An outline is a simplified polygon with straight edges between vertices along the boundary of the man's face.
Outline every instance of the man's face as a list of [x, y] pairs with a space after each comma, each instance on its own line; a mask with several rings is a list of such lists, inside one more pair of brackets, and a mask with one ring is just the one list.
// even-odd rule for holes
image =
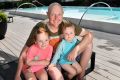
[[63, 12], [60, 6], [56, 5], [52, 7], [51, 11], [48, 12], [48, 16], [50, 24], [54, 27], [58, 27], [59, 25], [62, 21], [63, 16]]

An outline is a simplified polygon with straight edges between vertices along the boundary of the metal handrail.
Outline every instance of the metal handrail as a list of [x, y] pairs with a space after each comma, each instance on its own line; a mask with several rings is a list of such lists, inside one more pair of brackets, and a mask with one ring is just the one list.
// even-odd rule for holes
[[80, 26], [81, 20], [82, 22], [83, 17], [89, 9], [90, 8], [97, 4], [104, 4], [108, 6], [111, 12], [111, 14], [112, 12], [115, 17], [115, 15], [112, 9], [107, 3], [103, 2], [97, 2], [92, 4], [85, 10], [85, 11], [80, 19], [78, 26]]

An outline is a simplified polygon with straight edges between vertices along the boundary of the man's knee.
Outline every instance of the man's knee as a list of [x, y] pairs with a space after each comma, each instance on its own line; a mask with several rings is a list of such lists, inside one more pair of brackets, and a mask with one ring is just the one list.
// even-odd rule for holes
[[92, 42], [88, 44], [85, 50], [90, 51], [91, 51], [93, 47], [93, 43]]
[[36, 78], [32, 78], [32, 77], [27, 80], [38, 80]]
[[76, 72], [78, 73], [76, 74], [80, 74], [82, 72], [82, 68], [78, 68]]
[[62, 76], [57, 76], [59, 77], [54, 77], [56, 78], [52, 80], [64, 80]]

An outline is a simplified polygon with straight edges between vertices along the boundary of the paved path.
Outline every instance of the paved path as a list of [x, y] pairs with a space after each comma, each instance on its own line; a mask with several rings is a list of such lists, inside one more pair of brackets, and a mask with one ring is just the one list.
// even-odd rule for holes
[[[88, 75], [86, 76], [86, 80], [120, 80], [120, 35], [118, 35], [107, 33], [91, 30], [92, 31], [94, 35], [94, 39], [93, 44], [94, 44], [93, 51], [97, 52], [96, 53], [96, 61], [95, 70]], [[15, 16], [14, 18], [14, 22], [12, 23], [8, 23], [8, 27], [7, 31], [6, 38], [2, 40], [0, 40], [0, 62], [1, 64], [4, 63], [14, 60], [19, 57], [21, 51], [23, 46], [24, 46], [25, 42], [27, 39], [32, 28], [36, 23], [40, 21], [40, 20], [24, 17], [19, 16]]]

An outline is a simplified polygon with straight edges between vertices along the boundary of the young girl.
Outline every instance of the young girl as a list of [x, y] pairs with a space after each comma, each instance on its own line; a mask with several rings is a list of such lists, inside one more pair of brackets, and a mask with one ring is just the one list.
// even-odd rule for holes
[[28, 50], [27, 56], [26, 63], [28, 66], [24, 67], [25, 68], [24, 72], [26, 72], [25, 77], [27, 80], [33, 80], [32, 77], [33, 79], [33, 75], [34, 73], [36, 78], [37, 76], [37, 79], [42, 80], [48, 80], [47, 71], [46, 73], [45, 67], [47, 67], [50, 61], [52, 54], [53, 49], [52, 46], [49, 45], [49, 36], [47, 32], [46, 32], [44, 28], [39, 28], [34, 37], [35, 41], [35, 42]]
[[58, 47], [57, 48], [55, 55], [52, 60], [51, 64], [48, 66], [51, 67], [56, 66], [54, 65], [58, 62], [61, 66], [67, 73], [69, 75], [67, 75], [69, 80], [71, 79], [76, 75], [80, 73], [81, 73], [82, 69], [78, 62], [76, 60], [72, 61], [70, 61], [67, 59], [67, 55], [68, 55], [71, 50], [72, 52], [72, 50], [80, 41], [76, 38], [75, 33], [75, 26], [71, 23], [66, 21], [66, 23], [64, 23], [64, 26], [62, 30], [63, 32], [63, 38]]

